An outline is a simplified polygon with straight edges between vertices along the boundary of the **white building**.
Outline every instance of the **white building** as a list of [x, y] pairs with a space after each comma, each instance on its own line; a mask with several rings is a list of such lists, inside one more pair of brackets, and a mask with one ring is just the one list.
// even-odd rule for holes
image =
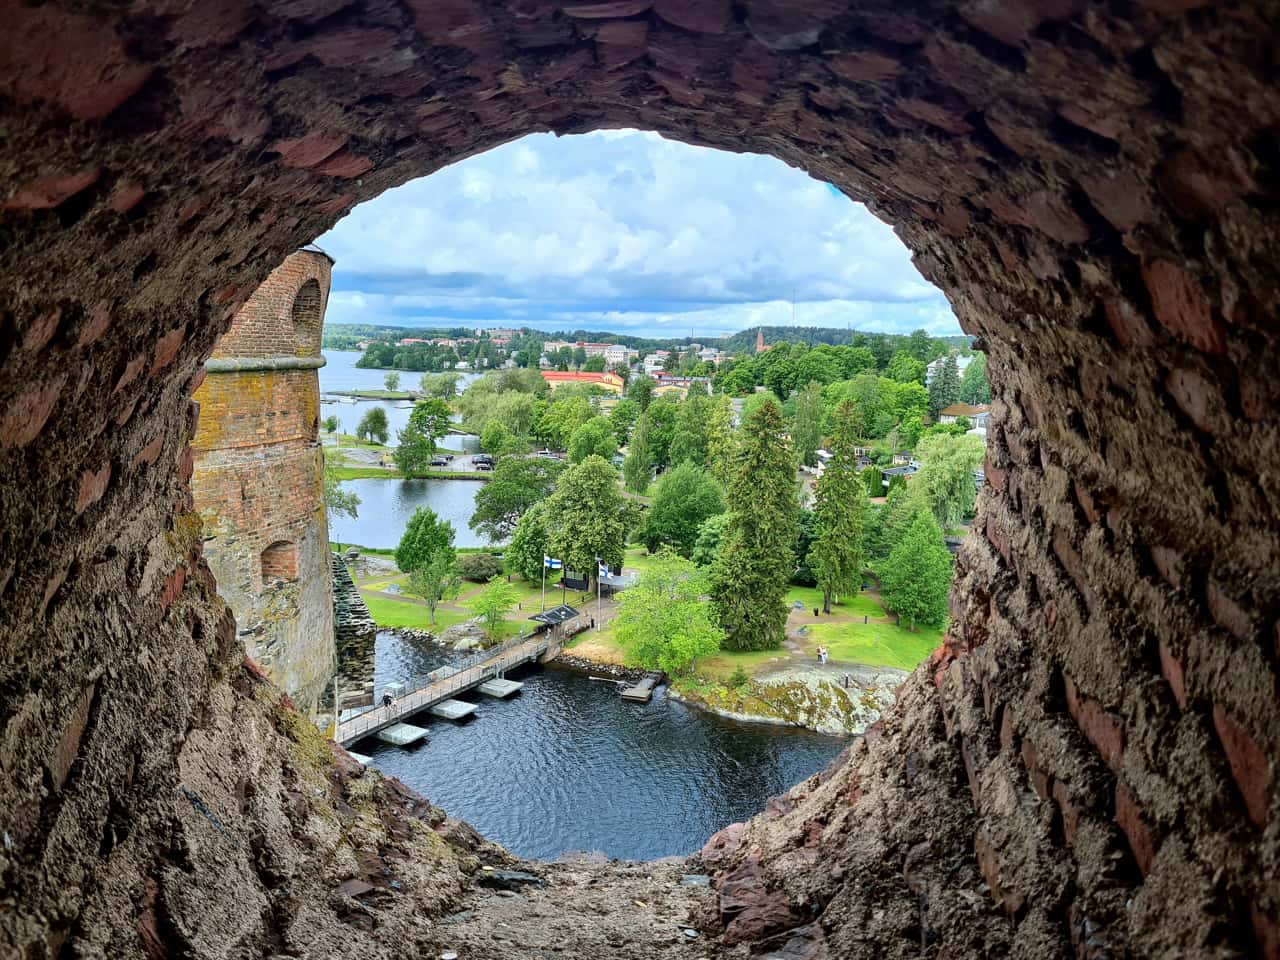
[[[927, 365], [926, 372], [926, 385], [931, 384], [934, 378], [941, 369], [946, 359], [945, 355], [934, 360]], [[958, 374], [963, 374], [964, 370], [974, 360], [974, 354], [968, 355], [956, 355], [956, 361]]]

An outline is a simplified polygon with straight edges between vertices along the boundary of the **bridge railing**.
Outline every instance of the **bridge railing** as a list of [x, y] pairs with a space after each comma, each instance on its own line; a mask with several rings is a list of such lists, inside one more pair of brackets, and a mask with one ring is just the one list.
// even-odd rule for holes
[[[426, 708], [434, 703], [466, 690], [525, 661], [504, 657], [510, 650], [524, 645], [537, 638], [522, 635], [511, 639], [496, 647], [478, 651], [460, 663], [447, 665], [458, 671], [445, 676], [433, 678], [432, 674], [414, 676], [407, 679], [414, 685], [399, 696], [391, 707], [377, 706], [341, 724], [339, 732], [342, 742], [348, 742], [394, 723], [402, 717]], [[414, 698], [428, 691], [433, 695], [429, 698], [422, 698], [422, 704], [413, 703]], [[548, 635], [541, 640], [548, 648], [553, 642]]]

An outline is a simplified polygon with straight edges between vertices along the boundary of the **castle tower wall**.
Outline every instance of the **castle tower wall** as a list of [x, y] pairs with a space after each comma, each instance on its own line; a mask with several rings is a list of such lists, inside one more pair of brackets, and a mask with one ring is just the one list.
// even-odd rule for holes
[[321, 328], [330, 285], [331, 260], [319, 251], [299, 250], [275, 269], [240, 311], [206, 363], [206, 378], [194, 396], [201, 407], [200, 425], [193, 443], [195, 465], [192, 481], [195, 502], [204, 523], [205, 555], [217, 578], [218, 590], [233, 609], [246, 650], [303, 707], [313, 706], [332, 673], [335, 655], [331, 568], [323, 496], [323, 456], [318, 439]]

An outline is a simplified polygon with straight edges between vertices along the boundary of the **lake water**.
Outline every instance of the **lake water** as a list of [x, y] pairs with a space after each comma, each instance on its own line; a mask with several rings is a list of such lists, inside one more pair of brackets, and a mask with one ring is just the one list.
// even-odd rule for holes
[[414, 511], [419, 507], [430, 507], [440, 518], [452, 522], [455, 532], [455, 547], [488, 547], [488, 541], [471, 530], [468, 523], [474, 512], [474, 494], [484, 482], [475, 480], [436, 480], [363, 479], [343, 482], [343, 489], [357, 494], [361, 500], [356, 519], [329, 517], [330, 540], [347, 544], [358, 544], [370, 548], [392, 549], [396, 547]]
[[[358, 368], [356, 363], [362, 355], [359, 351], [330, 351], [323, 352], [327, 364], [319, 370], [319, 384], [322, 397], [329, 397], [335, 391], [378, 390], [385, 389], [384, 377], [388, 371]], [[395, 444], [398, 431], [407, 424], [412, 405], [411, 401], [375, 401], [361, 400], [357, 402], [321, 402], [321, 420], [335, 415], [340, 422], [339, 433], [354, 434], [361, 417], [374, 406], [380, 406], [386, 411], [390, 428], [390, 444]], [[478, 438], [469, 435], [444, 437], [439, 445], [446, 449], [469, 453], [478, 451]], [[400, 390], [418, 389], [423, 373], [400, 372]], [[458, 384], [459, 391], [477, 378], [478, 374], [463, 374]]]
[[[558, 668], [533, 668], [512, 676], [525, 682], [522, 692], [504, 702], [473, 693], [462, 696], [480, 707], [471, 719], [457, 723], [420, 714], [411, 722], [429, 729], [428, 741], [409, 748], [392, 747], [368, 738], [353, 748], [373, 758], [373, 764], [520, 856], [548, 859], [570, 851], [597, 851], [622, 859], [652, 859], [695, 852], [717, 830], [761, 811], [766, 800], [822, 769], [849, 741], [789, 728], [729, 721], [666, 698], [664, 687], [648, 706], [622, 702], [612, 683], [599, 682]], [[428, 644], [417, 644], [383, 631], [376, 640], [376, 685], [379, 696], [385, 683], [433, 669], [456, 655]]]

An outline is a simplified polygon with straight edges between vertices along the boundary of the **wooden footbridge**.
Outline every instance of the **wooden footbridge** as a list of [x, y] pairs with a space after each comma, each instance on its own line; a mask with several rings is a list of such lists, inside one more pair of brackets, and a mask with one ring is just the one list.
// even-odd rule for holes
[[[559, 653], [562, 641], [557, 630], [550, 630], [532, 637], [517, 637], [496, 648], [480, 651], [466, 662], [434, 671], [425, 677], [413, 678], [405, 685], [410, 687], [389, 706], [378, 706], [340, 723], [334, 740], [345, 747], [361, 739], [398, 724], [414, 714], [440, 707], [456, 695], [477, 688], [488, 687], [483, 691], [494, 696], [504, 696], [513, 691], [514, 685], [493, 682], [502, 679], [506, 672], [525, 664], [548, 660]], [[446, 708], [440, 715], [450, 716]]]

